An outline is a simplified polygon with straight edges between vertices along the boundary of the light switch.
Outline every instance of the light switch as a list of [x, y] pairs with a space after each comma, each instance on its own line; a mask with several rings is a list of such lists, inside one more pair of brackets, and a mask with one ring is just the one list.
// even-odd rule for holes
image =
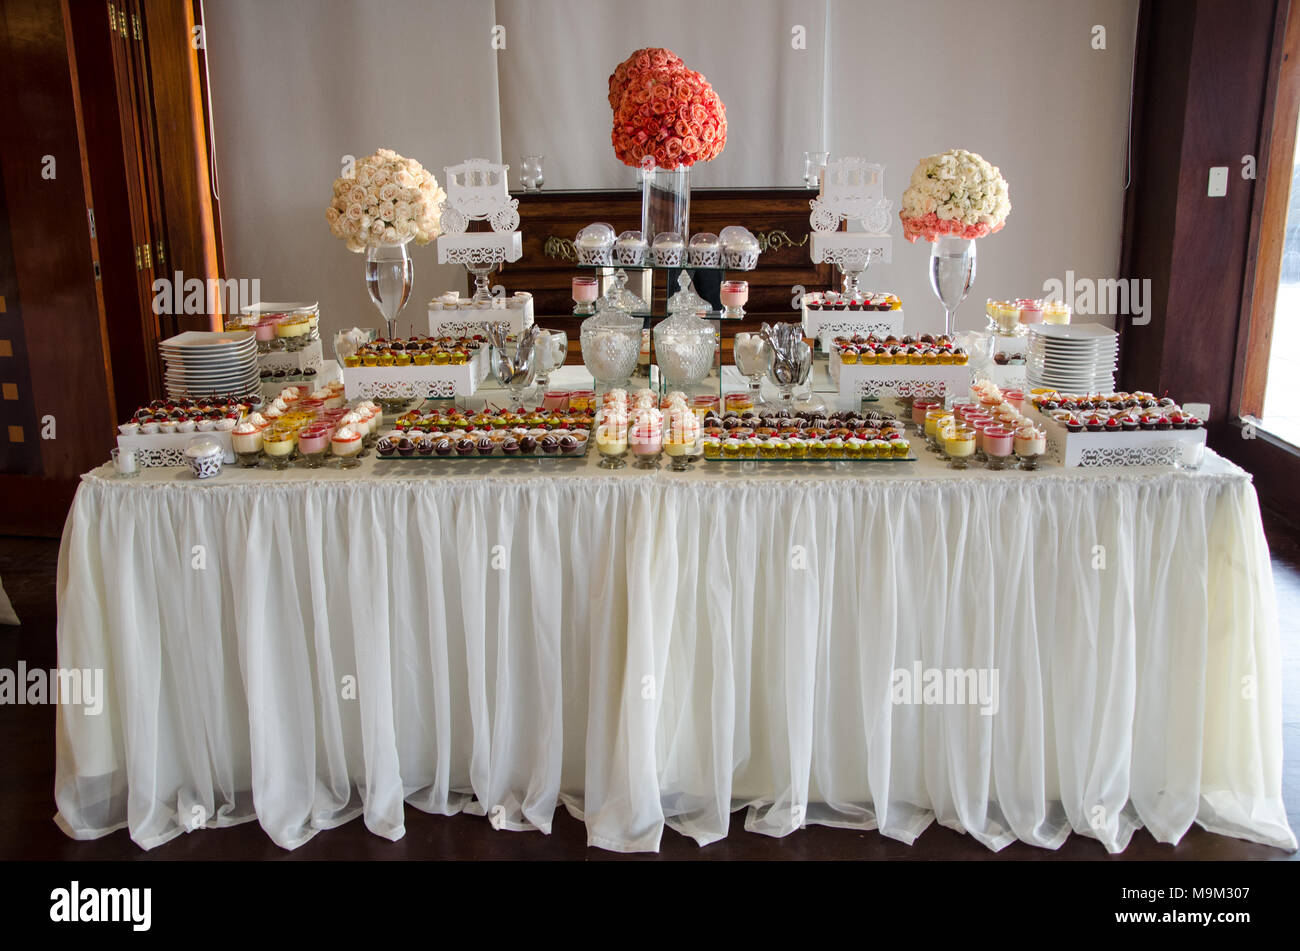
[[1216, 166], [1210, 168], [1209, 176], [1208, 193], [1208, 197], [1221, 197], [1226, 196], [1228, 179], [1228, 166]]

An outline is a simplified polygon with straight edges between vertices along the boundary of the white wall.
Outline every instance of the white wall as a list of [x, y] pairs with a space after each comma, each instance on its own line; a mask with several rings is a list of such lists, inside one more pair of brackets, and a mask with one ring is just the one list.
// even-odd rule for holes
[[[859, 154], [886, 165], [886, 191], [896, 205], [917, 158], [955, 146], [982, 153], [1007, 176], [1013, 209], [1005, 230], [980, 242], [979, 275], [959, 321], [963, 328], [982, 325], [983, 298], [1036, 294], [1047, 277], [1113, 277], [1118, 266], [1131, 63], [1137, 0], [748, 0], [337, 0], [218, 0], [205, 6], [227, 269], [233, 277], [261, 277], [264, 299], [321, 299], [323, 330], [380, 323], [363, 287], [361, 260], [330, 235], [322, 213], [343, 154], [362, 155], [384, 145], [417, 159], [443, 179], [442, 168], [474, 155], [508, 162], [514, 184], [522, 151], [546, 152], [547, 187], [631, 187], [633, 176], [610, 149], [606, 78], [617, 63], [638, 46], [667, 45], [710, 79], [728, 107], [729, 141], [723, 156], [691, 175], [696, 186], [793, 185], [800, 179], [802, 151], [822, 145], [837, 154]], [[902, 295], [912, 329], [930, 329], [943, 320], [927, 280], [928, 245], [907, 245], [895, 221], [895, 262], [873, 267], [866, 284]], [[425, 299], [464, 282], [459, 268], [438, 267], [433, 245], [415, 249], [416, 287], [403, 319], [423, 320]], [[791, 50], [791, 26], [807, 27], [808, 50]], [[506, 51], [491, 50], [492, 25], [506, 26]], [[1091, 49], [1093, 25], [1106, 26], [1106, 50]]]
[[[830, 150], [839, 154], [861, 154], [886, 165], [886, 193], [897, 207], [918, 158], [955, 147], [977, 152], [998, 167], [1008, 182], [1012, 210], [1003, 231], [978, 241], [978, 277], [957, 319], [961, 330], [984, 326], [984, 299], [1040, 295], [1045, 278], [1064, 279], [1066, 269], [1094, 278], [1114, 277], [1119, 264], [1130, 82], [1137, 16], [1136, 0], [908, 0], [831, 0]], [[896, 219], [893, 264], [872, 266], [866, 284], [901, 295], [910, 329], [940, 329], [944, 314], [928, 283], [929, 244], [908, 244]], [[1092, 49], [1092, 26], [1106, 26], [1106, 50]]]

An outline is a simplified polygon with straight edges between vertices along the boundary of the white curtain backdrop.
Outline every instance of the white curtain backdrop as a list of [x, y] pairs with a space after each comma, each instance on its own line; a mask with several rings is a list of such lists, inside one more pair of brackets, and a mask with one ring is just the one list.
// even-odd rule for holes
[[[872, 830], [910, 844], [932, 820], [966, 832], [993, 850], [1017, 840], [1054, 849], [1073, 831], [1119, 852], [1142, 825], [1160, 842], [1177, 842], [1194, 821], [1213, 831], [1294, 850], [1281, 799], [1282, 748], [1278, 633], [1268, 557], [1249, 477], [1212, 457], [1202, 474], [951, 472], [929, 456], [894, 477], [726, 475], [711, 467], [681, 478], [600, 471], [593, 462], [546, 477], [511, 476], [512, 466], [413, 478], [402, 464], [367, 463], [359, 477], [339, 470], [284, 474], [280, 483], [231, 469], [211, 486], [175, 472], [148, 472], [133, 484], [92, 475], [80, 487], [62, 541], [58, 590], [60, 667], [105, 669], [105, 709], [96, 717], [68, 704], [59, 708], [56, 797], [64, 831], [87, 839], [123, 827], [146, 849], [193, 828], [255, 819], [285, 849], [355, 816], [390, 840], [404, 835], [403, 802], [430, 813], [476, 812], [501, 829], [548, 829], [561, 802], [586, 822], [590, 844], [619, 851], [656, 850], [665, 825], [704, 844], [726, 835], [729, 811], [748, 806], [747, 829], [781, 837], [809, 822]], [[925, 669], [998, 670], [997, 708], [893, 703], [892, 676], [918, 663]], [[206, 546], [206, 568], [190, 569], [194, 544]]]
[[[512, 166], [511, 182], [515, 184], [520, 154], [546, 153], [547, 188], [631, 188], [636, 174], [614, 156], [610, 142], [612, 118], [607, 98], [607, 81], [615, 66], [634, 50], [646, 46], [668, 47], [709, 80], [727, 108], [728, 144], [720, 157], [692, 168], [692, 187], [796, 185], [802, 178], [802, 151], [821, 149], [826, 17], [826, 0], [761, 0], [740, 4], [718, 0], [660, 0], [632, 3], [603, 0], [496, 0], [496, 10], [511, 42], [510, 55], [500, 57], [501, 123], [504, 160]], [[792, 28], [803, 26], [807, 48], [792, 48]]]
[[[361, 261], [328, 233], [322, 211], [343, 156], [391, 146], [436, 171], [470, 156], [508, 162], [514, 187], [523, 152], [545, 153], [547, 188], [633, 187], [635, 175], [612, 155], [606, 79], [616, 64], [639, 46], [668, 45], [709, 78], [727, 105], [730, 139], [722, 156], [691, 174], [695, 186], [796, 186], [805, 149], [862, 155], [886, 165], [886, 195], [897, 203], [918, 158], [956, 146], [978, 151], [1004, 170], [1014, 208], [1005, 231], [981, 243], [976, 289], [958, 317], [962, 329], [982, 325], [981, 299], [1039, 294], [1046, 278], [1116, 276], [1137, 0], [980, 0], [654, 0], [220, 0], [205, 7], [225, 251], [230, 277], [261, 278], [264, 300], [320, 299], [324, 334], [350, 325], [380, 325], [362, 284]], [[906, 246], [895, 219], [895, 262], [873, 265], [866, 284], [902, 295], [916, 330], [935, 329], [943, 319], [926, 277], [928, 245]], [[416, 284], [405, 318], [423, 322], [425, 300], [464, 283], [463, 269], [436, 265], [436, 250], [415, 248]], [[794, 26], [806, 27], [807, 49], [791, 48]], [[493, 27], [505, 27], [505, 50], [492, 49]], [[1106, 28], [1106, 49], [1092, 49], [1095, 26]]]
[[[495, 58], [487, 53], [494, 17], [491, 3], [480, 0], [215, 0], [204, 7], [227, 276], [260, 280], [264, 301], [319, 300], [327, 356], [335, 330], [383, 325], [365, 290], [362, 255], [350, 253], [330, 232], [323, 216], [334, 179], [341, 174], [344, 156], [362, 157], [384, 146], [418, 160], [445, 184], [444, 168], [471, 156], [498, 157], [501, 148]], [[412, 320], [427, 332], [426, 301], [448, 289], [465, 287], [464, 267], [437, 264], [436, 246], [412, 247], [416, 283], [400, 325], [407, 334]]]

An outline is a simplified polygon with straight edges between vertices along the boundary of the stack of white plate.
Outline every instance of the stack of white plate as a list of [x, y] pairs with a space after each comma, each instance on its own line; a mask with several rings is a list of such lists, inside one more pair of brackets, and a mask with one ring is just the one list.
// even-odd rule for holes
[[257, 391], [259, 383], [256, 339], [252, 331], [217, 332], [189, 331], [162, 341], [158, 346], [164, 362], [164, 383], [168, 396], [175, 398], [233, 394], [244, 395]]
[[1026, 375], [1031, 386], [1051, 388], [1065, 393], [1080, 394], [1111, 392], [1114, 388], [1114, 374], [1116, 367], [1118, 334], [1113, 330], [1096, 324], [1076, 324], [1062, 325], [1042, 324], [1030, 326], [1028, 350], [1026, 357]]

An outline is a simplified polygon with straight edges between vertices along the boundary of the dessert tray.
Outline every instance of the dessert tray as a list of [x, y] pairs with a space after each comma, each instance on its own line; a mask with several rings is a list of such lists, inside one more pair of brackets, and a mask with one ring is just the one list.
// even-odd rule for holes
[[368, 399], [388, 401], [397, 401], [414, 399], [449, 398], [472, 395], [486, 377], [489, 369], [488, 348], [484, 346], [472, 352], [466, 363], [441, 365], [373, 366], [346, 367], [342, 370], [347, 400]]
[[1033, 404], [1026, 403], [1025, 414], [1045, 431], [1047, 439], [1047, 457], [1067, 467], [1151, 466], [1176, 465], [1189, 458], [1199, 458], [1206, 444], [1207, 432], [1199, 420], [1175, 424], [1163, 421], [1154, 425], [1163, 428], [1127, 428], [1072, 432], [1061, 420], [1039, 408], [1037, 399]]
[[299, 373], [308, 368], [319, 369], [323, 359], [323, 351], [321, 341], [317, 339], [311, 341], [299, 350], [289, 351], [272, 351], [258, 354], [257, 363], [260, 374], [267, 371], [284, 370], [291, 373]]
[[890, 393], [903, 397], [941, 397], [965, 392], [971, 382], [970, 356], [942, 335], [936, 338], [926, 334], [917, 339], [855, 334], [852, 338], [837, 337], [832, 343], [828, 366], [831, 379], [835, 382], [840, 396], [852, 399], [876, 399]]
[[517, 334], [535, 322], [532, 295], [525, 292], [517, 292], [510, 297], [477, 302], [451, 292], [428, 302], [428, 332], [432, 337], [453, 336], [469, 336], [484, 333], [489, 324], [503, 325], [508, 334]]
[[835, 292], [814, 292], [805, 296], [802, 303], [802, 321], [806, 337], [818, 337], [824, 351], [830, 352], [830, 340], [834, 335], [851, 334], [902, 335], [905, 316], [900, 302], [895, 295], [869, 294], [851, 299]]
[[575, 459], [584, 458], [590, 448], [591, 412], [547, 410], [488, 410], [470, 414], [454, 409], [439, 409], [426, 407], [402, 413], [394, 422], [394, 427], [377, 442], [375, 449], [377, 458], [384, 461], [433, 461]]
[[[262, 402], [231, 402], [223, 398], [192, 400], [184, 398], [170, 398], [166, 400], [156, 400], [147, 407], [139, 407], [128, 422], [120, 426], [116, 444], [120, 450], [134, 450], [137, 464], [144, 468], [186, 466], [185, 449], [198, 436], [209, 437], [221, 447], [226, 462], [235, 462], [230, 432], [249, 411], [259, 406]], [[172, 431], [154, 431], [161, 425]]]
[[712, 413], [704, 417], [703, 457], [710, 462], [823, 462], [882, 463], [916, 461], [917, 457], [904, 434], [904, 428], [894, 415], [873, 410], [863, 413], [849, 411], [833, 413], [828, 416], [804, 410], [794, 415], [763, 416], [753, 410], [741, 414], [731, 411], [720, 417]]
[[[378, 460], [386, 462], [427, 462], [512, 461], [565, 460], [586, 458], [591, 441], [583, 431], [581, 440], [572, 434], [577, 446], [567, 449], [561, 448], [562, 435], [555, 435], [553, 443], [542, 444], [548, 438], [535, 439], [527, 452], [523, 451], [523, 441], [517, 438], [510, 448], [506, 449], [506, 441], [482, 443], [483, 436], [472, 440], [468, 435], [457, 439], [442, 434], [414, 438], [406, 437], [382, 437], [375, 450]], [[383, 441], [388, 438], [393, 451], [389, 452]]]

